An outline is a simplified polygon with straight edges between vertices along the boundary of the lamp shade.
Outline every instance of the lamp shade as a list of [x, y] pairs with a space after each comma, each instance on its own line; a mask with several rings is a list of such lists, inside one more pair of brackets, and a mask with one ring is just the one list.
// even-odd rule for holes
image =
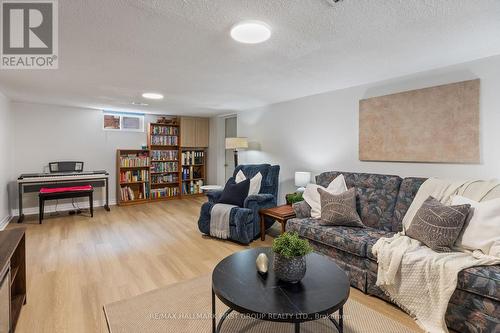
[[225, 148], [227, 149], [231, 149], [248, 148], [248, 139], [245, 137], [229, 137], [225, 139]]
[[295, 186], [300, 187], [304, 187], [310, 183], [311, 175], [311, 173], [309, 172], [295, 172]]

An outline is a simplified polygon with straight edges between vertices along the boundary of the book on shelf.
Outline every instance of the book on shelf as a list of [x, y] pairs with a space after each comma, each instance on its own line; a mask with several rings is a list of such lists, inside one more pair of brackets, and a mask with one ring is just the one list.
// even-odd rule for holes
[[156, 161], [177, 161], [178, 159], [178, 151], [176, 150], [152, 150], [151, 153], [151, 160]]
[[162, 135], [158, 135], [154, 134], [152, 135], [151, 136], [151, 144], [155, 146], [177, 146], [178, 144], [178, 136]]
[[198, 180], [196, 181], [192, 181], [183, 183], [182, 186], [182, 192], [184, 195], [195, 194], [200, 194], [204, 192], [201, 190], [201, 186], [203, 186], [203, 180]]
[[182, 178], [183, 180], [187, 180], [194, 179], [203, 178], [203, 174], [202, 169], [201, 167], [193, 166], [187, 166], [183, 168], [182, 173]]
[[146, 167], [150, 165], [150, 159], [148, 155], [148, 153], [144, 152], [142, 153], [136, 153], [132, 154], [120, 155], [120, 167]]
[[130, 201], [135, 200], [135, 195], [133, 191], [130, 187], [126, 186], [125, 187], [121, 187], [121, 198], [120, 196], [121, 201]]
[[181, 156], [182, 164], [183, 165], [187, 166], [188, 165], [199, 165], [204, 164], [204, 157], [205, 151], [194, 150], [192, 151], [183, 151]]
[[147, 170], [130, 170], [126, 171], [120, 171], [120, 183], [141, 182], [145, 182], [149, 181], [149, 171]]
[[151, 167], [151, 171], [154, 172], [178, 172], [178, 162], [152, 162]]
[[150, 189], [150, 198], [152, 199], [156, 199], [170, 197], [174, 197], [179, 195], [179, 188], [177, 187], [166, 187], [162, 188]]
[[151, 180], [153, 184], [178, 183], [178, 175], [176, 174], [154, 174], [151, 176]]
[[137, 200], [146, 199], [150, 196], [148, 195], [149, 191], [149, 187], [148, 184], [144, 183], [139, 186], [137, 193], [132, 187], [128, 186], [124, 186], [120, 187], [120, 201], [124, 202]]
[[151, 134], [156, 135], [165, 135], [178, 136], [179, 134], [179, 128], [175, 126], [169, 126], [161, 125], [151, 124]]

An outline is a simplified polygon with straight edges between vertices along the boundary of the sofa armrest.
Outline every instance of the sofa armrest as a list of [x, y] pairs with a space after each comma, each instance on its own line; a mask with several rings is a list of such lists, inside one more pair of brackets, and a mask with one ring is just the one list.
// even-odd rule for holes
[[244, 206], [245, 208], [249, 208], [253, 203], [255, 203], [259, 205], [266, 203], [273, 203], [275, 197], [271, 194], [257, 194], [255, 195], [250, 195], [246, 198], [244, 202]]
[[212, 190], [214, 191], [210, 191], [206, 192], [206, 194], [208, 198], [209, 202], [213, 203], [217, 203], [219, 200], [222, 193], [222, 190]]
[[301, 201], [301, 202], [294, 203], [292, 206], [296, 215], [297, 218], [307, 218], [311, 217], [311, 208], [309, 204], [305, 201]]

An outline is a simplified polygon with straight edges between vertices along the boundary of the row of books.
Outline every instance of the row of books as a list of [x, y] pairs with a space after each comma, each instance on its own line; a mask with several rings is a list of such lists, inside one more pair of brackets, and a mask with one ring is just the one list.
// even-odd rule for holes
[[138, 190], [134, 191], [131, 187], [127, 186], [121, 187], [120, 190], [120, 200], [123, 201], [130, 201], [144, 199], [148, 198], [148, 188], [146, 184], [142, 184]]
[[156, 161], [160, 160], [163, 161], [168, 160], [166, 161], [178, 160], [178, 151], [176, 150], [154, 150], [152, 151], [151, 152], [151, 159]]
[[186, 166], [188, 167], [184, 167], [182, 171], [182, 179], [185, 180], [189, 180], [195, 178], [203, 178], [202, 171], [200, 167]]
[[204, 164], [204, 151], [186, 151], [182, 153], [182, 155], [181, 160], [183, 165]]
[[152, 162], [152, 164], [151, 168], [152, 172], [177, 172], [178, 170], [178, 162]]
[[151, 138], [151, 143], [152, 145], [161, 146], [177, 146], [178, 144], [178, 136], [158, 135], [152, 135]]
[[150, 159], [147, 153], [143, 153], [139, 154], [134, 154], [122, 155], [120, 158], [120, 166], [123, 167], [145, 167], [150, 165]]
[[173, 183], [177, 183], [178, 181], [178, 175], [176, 174], [159, 174], [157, 175], [152, 175], [152, 183], [156, 184]]
[[121, 171], [120, 174], [120, 181], [121, 183], [130, 182], [135, 182], [148, 181], [149, 179], [149, 171], [147, 170], [132, 170], [130, 171]]
[[168, 197], [178, 196], [179, 194], [179, 188], [177, 187], [164, 187], [166, 188], [151, 189], [150, 193], [150, 197], [153, 199]]
[[175, 135], [179, 135], [179, 129], [178, 127], [164, 126], [152, 126], [151, 134], [156, 134]]
[[182, 184], [182, 193], [185, 194], [197, 194], [202, 193], [201, 186], [203, 186], [203, 181], [201, 180], [197, 180], [199, 181], [192, 181], [188, 183], [187, 182]]

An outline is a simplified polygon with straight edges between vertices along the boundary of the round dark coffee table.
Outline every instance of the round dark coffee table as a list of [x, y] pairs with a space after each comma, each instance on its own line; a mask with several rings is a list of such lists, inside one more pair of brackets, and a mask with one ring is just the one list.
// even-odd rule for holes
[[[295, 333], [300, 332], [300, 323], [325, 318], [330, 320], [339, 332], [343, 332], [343, 307], [349, 296], [350, 288], [347, 276], [332, 260], [314, 253], [309, 254], [306, 258], [307, 264], [307, 270], [304, 279], [298, 283], [292, 284], [281, 281], [276, 278], [272, 267], [273, 253], [270, 248], [256, 248], [235, 253], [222, 260], [215, 268], [212, 275], [212, 333], [219, 333], [224, 321], [230, 313], [234, 311], [263, 320], [270, 321], [295, 323]], [[262, 275], [257, 272], [255, 262], [258, 254], [265, 252], [269, 258], [269, 271], [266, 275]], [[229, 308], [222, 316], [218, 324], [216, 320], [215, 295]], [[339, 310], [339, 319], [338, 323], [331, 315]]]

